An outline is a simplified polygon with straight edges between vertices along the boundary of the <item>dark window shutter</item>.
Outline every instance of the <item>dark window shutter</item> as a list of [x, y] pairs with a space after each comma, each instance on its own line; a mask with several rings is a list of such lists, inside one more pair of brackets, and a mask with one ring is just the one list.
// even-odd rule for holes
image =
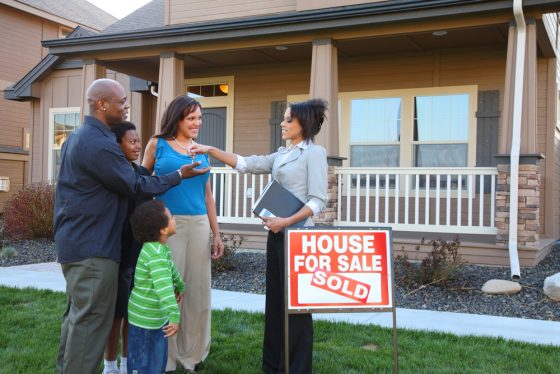
[[286, 110], [287, 106], [287, 101], [272, 101], [271, 104], [271, 116], [269, 121], [270, 129], [270, 152], [272, 153], [277, 151], [279, 147], [285, 145], [285, 141], [282, 140], [281, 131], [280, 125], [284, 118], [284, 114]]
[[[500, 108], [499, 107], [499, 90], [491, 91], [478, 91], [477, 123], [476, 163], [477, 167], [488, 167], [497, 165], [497, 160], [494, 156], [498, 153]], [[486, 176], [485, 181], [484, 192], [490, 193], [490, 178]], [[477, 192], [479, 192], [479, 185], [477, 182]]]

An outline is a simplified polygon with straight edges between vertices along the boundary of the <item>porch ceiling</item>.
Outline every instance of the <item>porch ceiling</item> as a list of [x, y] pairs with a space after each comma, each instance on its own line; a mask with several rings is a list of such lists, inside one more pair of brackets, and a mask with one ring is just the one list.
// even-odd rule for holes
[[[446, 35], [434, 37], [433, 32], [427, 32], [356, 39], [338, 40], [336, 42], [340, 59], [388, 54], [428, 52], [442, 50], [464, 48], [487, 48], [492, 47], [503, 48], [507, 47], [508, 24], [498, 24], [466, 29], [436, 30], [433, 31], [447, 31]], [[233, 67], [238, 66], [268, 64], [279, 64], [298, 61], [311, 61], [312, 55], [312, 47], [310, 43], [304, 44], [285, 44], [283, 50], [274, 45], [248, 49], [226, 50], [190, 53], [184, 55], [186, 76], [190, 75], [189, 71], [200, 69]], [[111, 69], [140, 78], [157, 82], [159, 74], [159, 56], [142, 58], [105, 61], [101, 63]]]

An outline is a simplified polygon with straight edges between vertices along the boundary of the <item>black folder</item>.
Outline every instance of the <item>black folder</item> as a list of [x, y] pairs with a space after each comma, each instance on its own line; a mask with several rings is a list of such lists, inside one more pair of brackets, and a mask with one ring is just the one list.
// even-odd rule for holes
[[[280, 217], [288, 217], [299, 211], [304, 205], [299, 199], [275, 180], [271, 180], [267, 185], [253, 207], [253, 213], [261, 218], [273, 216]], [[302, 227], [307, 219], [304, 219], [294, 224], [295, 227]]]

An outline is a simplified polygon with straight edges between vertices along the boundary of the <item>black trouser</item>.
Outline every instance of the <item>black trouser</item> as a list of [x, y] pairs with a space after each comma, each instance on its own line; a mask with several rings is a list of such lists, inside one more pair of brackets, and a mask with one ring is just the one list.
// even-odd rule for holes
[[[265, 328], [263, 350], [263, 370], [267, 373], [285, 373], [284, 337], [284, 294], [285, 290], [284, 241], [284, 232], [275, 234], [269, 231], [267, 242], [266, 294], [265, 321]], [[289, 342], [290, 374], [304, 374], [312, 372], [313, 330], [312, 314], [290, 314], [289, 319]]]

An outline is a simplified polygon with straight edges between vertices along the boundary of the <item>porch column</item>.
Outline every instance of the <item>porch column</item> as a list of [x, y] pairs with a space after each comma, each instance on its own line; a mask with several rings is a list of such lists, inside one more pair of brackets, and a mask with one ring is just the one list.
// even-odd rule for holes
[[[533, 154], [520, 156], [519, 169], [518, 206], [518, 242], [519, 248], [530, 249], [537, 249], [540, 236], [540, 219], [539, 221], [541, 198], [540, 200], [541, 177], [541, 172], [540, 161], [544, 157], [540, 154]], [[509, 155], [499, 155], [498, 174], [496, 193], [496, 209], [495, 218], [497, 230], [496, 242], [499, 243], [507, 244], [509, 236], [509, 215], [510, 195], [509, 191], [510, 161]], [[535, 264], [520, 264], [523, 266], [531, 266]]]
[[329, 105], [329, 110], [327, 114], [327, 118], [323, 124], [322, 129], [316, 137], [316, 143], [321, 145], [326, 148], [328, 156], [339, 156], [339, 151], [338, 136], [339, 132], [338, 115], [338, 76], [337, 49], [334, 43], [331, 39], [320, 39], [313, 41], [312, 54], [312, 60], [310, 86], [310, 98], [321, 98], [328, 101]]
[[155, 133], [159, 133], [161, 129], [161, 118], [169, 103], [178, 96], [185, 93], [184, 82], [184, 60], [182, 56], [177, 54], [174, 52], [162, 52], [160, 55], [160, 64], [158, 86], [158, 94]]
[[[541, 173], [540, 160], [544, 157], [537, 153], [537, 100], [536, 96], [537, 80], [537, 34], [535, 18], [527, 18], [526, 23], [526, 45], [522, 110], [518, 183], [518, 220], [517, 231], [518, 247], [526, 249], [537, 249], [539, 240], [541, 226], [540, 219], [540, 204]], [[508, 244], [510, 217], [510, 160], [513, 126], [513, 110], [515, 78], [517, 29], [513, 20], [509, 27], [504, 99], [498, 160], [498, 179], [496, 193], [496, 208], [495, 219], [497, 230], [496, 243]]]
[[338, 70], [337, 49], [334, 43], [331, 39], [319, 39], [313, 41], [312, 52], [312, 62], [310, 84], [310, 98], [321, 98], [328, 101], [329, 105], [329, 109], [321, 130], [315, 139], [316, 143], [322, 145], [326, 149], [328, 157], [328, 180], [327, 205], [325, 209], [319, 216], [314, 218], [315, 224], [332, 226], [337, 216], [337, 209], [338, 185], [337, 176], [334, 172], [335, 166], [342, 166], [342, 160], [339, 156], [339, 145], [338, 141], [339, 135], [338, 110]]
[[89, 109], [86, 92], [88, 88], [95, 80], [107, 77], [106, 76], [106, 68], [98, 64], [96, 60], [84, 60], [82, 68], [82, 94], [81, 119], [84, 115], [89, 114]]

